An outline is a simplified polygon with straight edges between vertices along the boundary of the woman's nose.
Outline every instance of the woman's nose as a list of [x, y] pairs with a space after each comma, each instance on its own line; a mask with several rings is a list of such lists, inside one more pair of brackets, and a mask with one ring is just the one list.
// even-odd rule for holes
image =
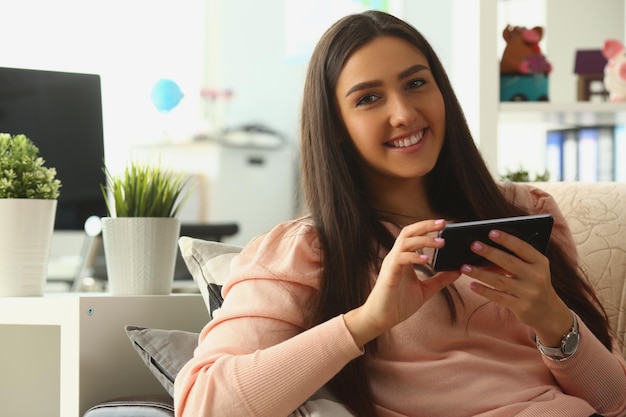
[[396, 95], [389, 98], [389, 116], [390, 124], [395, 127], [400, 126], [411, 126], [417, 118], [418, 112], [417, 110], [407, 98], [400, 95]]

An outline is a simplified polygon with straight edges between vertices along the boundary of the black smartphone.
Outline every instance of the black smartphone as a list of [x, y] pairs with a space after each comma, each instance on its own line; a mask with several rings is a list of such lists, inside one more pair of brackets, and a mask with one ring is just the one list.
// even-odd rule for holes
[[490, 230], [497, 229], [513, 235], [529, 243], [538, 250], [545, 254], [549, 241], [554, 221], [553, 216], [549, 214], [520, 216], [487, 220], [454, 223], [448, 224], [439, 232], [439, 237], [445, 238], [445, 245], [441, 248], [436, 248], [431, 265], [435, 271], [458, 270], [464, 264], [479, 266], [492, 265], [489, 261], [471, 251], [470, 246], [473, 241], [480, 241], [510, 253], [512, 252], [489, 239], [488, 234]]

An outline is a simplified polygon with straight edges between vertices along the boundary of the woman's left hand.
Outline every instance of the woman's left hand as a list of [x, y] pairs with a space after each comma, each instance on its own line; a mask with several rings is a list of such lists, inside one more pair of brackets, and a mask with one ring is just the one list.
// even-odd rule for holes
[[496, 266], [484, 267], [465, 265], [460, 269], [462, 273], [477, 280], [470, 284], [470, 288], [478, 294], [509, 309], [524, 323], [532, 328], [545, 346], [558, 346], [564, 336], [572, 327], [572, 316], [568, 307], [555, 292], [551, 282], [550, 266], [548, 258], [528, 243], [514, 236], [498, 230], [492, 230], [488, 237], [494, 242], [506, 248], [515, 254], [515, 256], [488, 244], [488, 242], [473, 242], [471, 247], [472, 251], [492, 262]]

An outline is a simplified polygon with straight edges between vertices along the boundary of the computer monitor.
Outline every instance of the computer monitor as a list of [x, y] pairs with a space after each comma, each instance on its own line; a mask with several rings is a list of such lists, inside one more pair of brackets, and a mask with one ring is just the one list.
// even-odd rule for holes
[[104, 165], [103, 125], [100, 75], [94, 74], [0, 67], [0, 133], [26, 134], [39, 149], [46, 166], [55, 168], [62, 185], [57, 205], [55, 230], [69, 230], [82, 231], [86, 219], [93, 215], [101, 217], [106, 215], [106, 208], [100, 185], [105, 183]]

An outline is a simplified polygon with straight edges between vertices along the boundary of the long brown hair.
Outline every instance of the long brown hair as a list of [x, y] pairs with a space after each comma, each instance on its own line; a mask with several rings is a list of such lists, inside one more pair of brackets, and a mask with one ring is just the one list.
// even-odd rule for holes
[[[381, 217], [367, 203], [368, 190], [363, 179], [363, 164], [340, 118], [334, 97], [340, 71], [353, 52], [380, 36], [394, 36], [408, 41], [424, 54], [444, 99], [446, 114], [446, 133], [442, 149], [435, 167], [426, 177], [427, 194], [434, 211], [461, 221], [527, 214], [506, 200], [487, 168], [471, 135], [463, 113], [443, 66], [429, 43], [414, 27], [384, 12], [368, 11], [363, 13], [347, 16], [335, 23], [321, 38], [312, 55], [306, 77], [301, 117], [301, 185], [306, 205], [318, 229], [323, 250], [323, 273], [316, 323], [320, 323], [362, 305], [371, 290], [371, 273], [380, 267], [379, 251], [381, 247], [389, 251], [395, 239], [381, 224]], [[558, 294], [570, 308], [576, 311], [608, 349], [611, 344], [607, 317], [591, 288], [557, 245], [550, 245], [549, 254], [553, 284]], [[359, 417], [375, 417], [376, 413], [364, 362], [367, 355], [375, 354], [375, 342], [366, 346], [366, 354], [349, 363], [329, 383], [334, 394]], [[453, 323], [455, 318], [455, 305], [449, 291], [443, 293], [448, 304]]]

